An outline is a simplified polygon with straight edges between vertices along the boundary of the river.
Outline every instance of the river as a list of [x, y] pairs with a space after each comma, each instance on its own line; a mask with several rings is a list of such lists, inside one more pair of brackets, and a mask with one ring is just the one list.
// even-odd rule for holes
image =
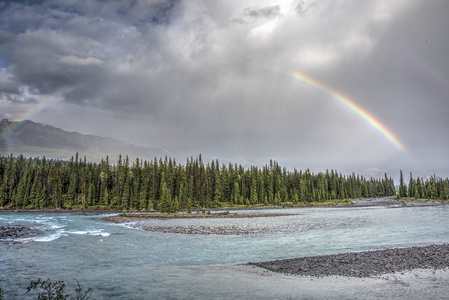
[[448, 275], [446, 271], [415, 271], [375, 278], [355, 279], [334, 277], [330, 278], [314, 278], [289, 276], [272, 273], [240, 264], [250, 262], [348, 252], [449, 242], [449, 206], [428, 207], [406, 207], [388, 208], [382, 207], [306, 208], [260, 211], [265, 212], [292, 212], [300, 215], [250, 219], [156, 220], [162, 225], [210, 225], [272, 228], [260, 233], [241, 235], [191, 235], [168, 233], [150, 232], [110, 223], [100, 220], [106, 215], [86, 215], [74, 213], [46, 213], [0, 212], [0, 225], [22, 225], [33, 228], [36, 232], [34, 236], [13, 241], [0, 241], [0, 286], [5, 292], [5, 299], [27, 299], [26, 288], [30, 281], [39, 278], [65, 281], [70, 292], [77, 278], [83, 287], [93, 287], [92, 299], [371, 299], [385, 298], [396, 299], [444, 299], [449, 296]]

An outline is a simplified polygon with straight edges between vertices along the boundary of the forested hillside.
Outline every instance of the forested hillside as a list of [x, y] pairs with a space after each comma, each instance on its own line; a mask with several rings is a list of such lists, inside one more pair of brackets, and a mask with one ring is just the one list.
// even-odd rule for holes
[[333, 170], [315, 174], [309, 171], [288, 170], [279, 166], [277, 162], [272, 161], [262, 168], [257, 167], [245, 168], [238, 164], [220, 165], [218, 160], [204, 163], [201, 157], [188, 159], [185, 164], [180, 164], [170, 158], [142, 161], [138, 159], [132, 162], [120, 156], [117, 162], [111, 163], [107, 157], [98, 164], [88, 162], [77, 155], [69, 161], [49, 160], [43, 158], [27, 159], [22, 156], [16, 157], [12, 155], [0, 157], [0, 207], [21, 208], [60, 208], [64, 207], [81, 208], [99, 208], [174, 211], [181, 209], [213, 208], [223, 206], [248, 205], [280, 205], [284, 203], [296, 204], [353, 198], [383, 196], [391, 196], [396, 194], [393, 180], [386, 175], [380, 179], [368, 178], [354, 174], [344, 176]]

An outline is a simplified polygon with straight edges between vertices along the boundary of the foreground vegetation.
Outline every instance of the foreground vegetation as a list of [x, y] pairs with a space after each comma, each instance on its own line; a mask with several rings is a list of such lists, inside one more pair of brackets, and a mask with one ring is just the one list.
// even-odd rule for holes
[[49, 160], [45, 158], [26, 159], [22, 156], [0, 156], [0, 208], [51, 208], [143, 210], [159, 210], [166, 212], [227, 206], [258, 206], [281, 205], [298, 206], [314, 204], [336, 205], [342, 202], [347, 203], [346, 199], [370, 197], [392, 196], [396, 195], [393, 179], [386, 177], [380, 179], [368, 178], [354, 174], [345, 176], [333, 170], [315, 174], [307, 170], [299, 170], [288, 171], [272, 161], [262, 168], [255, 167], [245, 168], [238, 164], [220, 165], [218, 160], [205, 164], [201, 157], [188, 159], [185, 165], [179, 164], [173, 159], [142, 161], [138, 159], [131, 164], [127, 157], [123, 160], [120, 155], [117, 164], [112, 165], [107, 157], [98, 164], [79, 159], [78, 154], [69, 161]]
[[[36, 291], [38, 293], [36, 295], [38, 300], [63, 300], [67, 299], [74, 300], [88, 300], [91, 293], [92, 293], [93, 289], [89, 288], [83, 291], [83, 289], [80, 284], [78, 280], [75, 279], [76, 283], [75, 291], [75, 295], [68, 294], [65, 289], [66, 285], [64, 281], [51, 281], [50, 279], [44, 280], [40, 278], [37, 280], [32, 280], [27, 288], [28, 293]], [[4, 300], [4, 292], [0, 287], [0, 300]]]

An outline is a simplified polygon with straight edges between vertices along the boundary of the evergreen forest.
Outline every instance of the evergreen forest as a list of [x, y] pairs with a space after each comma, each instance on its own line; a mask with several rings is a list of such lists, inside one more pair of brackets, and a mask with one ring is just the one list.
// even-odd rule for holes
[[[388, 196], [396, 195], [393, 179], [386, 176], [379, 179], [365, 177], [354, 174], [344, 175], [333, 170], [315, 174], [309, 171], [288, 170], [279, 166], [275, 160], [260, 168], [255, 166], [245, 168], [236, 164], [220, 165], [218, 160], [204, 163], [201, 157], [187, 159], [186, 164], [179, 164], [172, 158], [129, 161], [128, 157], [119, 157], [117, 163], [110, 163], [108, 156], [99, 163], [86, 162], [86, 158], [80, 159], [77, 152], [75, 157], [68, 161], [39, 158], [29, 158], [9, 156], [0, 156], [0, 208], [54, 208], [144, 210], [159, 210], [163, 212], [175, 212], [179, 210], [186, 210], [236, 206], [307, 205], [314, 203], [338, 203], [346, 199]], [[437, 198], [446, 190], [447, 195], [448, 180], [443, 181], [433, 178], [426, 181], [419, 179], [413, 181], [412, 192]]]
[[401, 169], [400, 174], [400, 180], [397, 197], [399, 199], [407, 197], [416, 199], [443, 200], [448, 200], [449, 196], [449, 179], [447, 178], [443, 180], [442, 178], [438, 178], [434, 175], [424, 181], [423, 178], [414, 178], [411, 172], [408, 186], [407, 184], [406, 186], [402, 171]]

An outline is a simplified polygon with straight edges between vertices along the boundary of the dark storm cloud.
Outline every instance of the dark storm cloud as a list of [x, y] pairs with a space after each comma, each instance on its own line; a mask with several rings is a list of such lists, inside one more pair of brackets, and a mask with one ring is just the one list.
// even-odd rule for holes
[[[153, 26], [167, 24], [174, 7], [180, 1], [115, 1], [104, 3], [95, 1], [77, 2], [63, 2], [49, 1], [40, 6], [27, 6], [21, 7], [16, 3], [2, 12], [10, 17], [8, 24], [14, 24], [26, 19], [28, 23], [27, 31], [19, 34], [13, 46], [14, 50], [9, 60], [12, 67], [11, 74], [18, 85], [28, 86], [37, 90], [43, 95], [58, 95], [64, 97], [67, 102], [106, 108], [112, 110], [123, 109], [139, 111], [142, 105], [148, 104], [148, 108], [156, 108], [151, 99], [163, 99], [159, 91], [163, 84], [158, 76], [142, 79], [141, 67], [150, 70], [154, 66], [160, 69], [160, 55], [154, 44], [160, 42], [153, 32], [143, 34], [133, 25], [138, 24], [140, 28], [147, 23]], [[26, 16], [16, 13], [24, 10]], [[92, 10], [99, 13], [92, 16]], [[123, 70], [130, 67], [133, 71]], [[10, 37], [10, 33], [1, 35]], [[152, 61], [154, 55], [158, 61]]]
[[[118, 137], [135, 143], [189, 149], [195, 154], [201, 152], [224, 157], [243, 157], [257, 162], [276, 157], [301, 168], [342, 167], [363, 170], [366, 174], [400, 166], [396, 155], [403, 155], [382, 134], [361, 117], [343, 105], [322, 87], [292, 78], [288, 72], [300, 71], [320, 82], [329, 89], [340, 92], [365, 109], [399, 137], [408, 148], [414, 148], [416, 139], [422, 144], [436, 143], [444, 148], [449, 146], [443, 138], [437, 142], [439, 129], [448, 128], [447, 114], [448, 40], [446, 35], [448, 4], [444, 1], [310, 1], [171, 1], [156, 0], [96, 1], [52, 1], [11, 2], [0, 7], [0, 44], [2, 65], [0, 69], [0, 108], [3, 116], [13, 118], [56, 99], [61, 99], [57, 107], [50, 107], [37, 117], [39, 121], [72, 130]], [[433, 151], [428, 147], [415, 156], [426, 156]], [[89, 116], [80, 121], [79, 114]]]
[[[147, 24], [156, 25], [167, 25], [170, 21], [172, 17], [175, 6], [181, 2], [180, 0], [173, 0], [169, 1], [166, 1], [154, 3], [149, 6], [147, 11], [146, 11], [144, 16], [140, 17], [137, 21], [133, 22], [136, 26], [142, 26]], [[125, 9], [124, 14], [128, 13]]]

